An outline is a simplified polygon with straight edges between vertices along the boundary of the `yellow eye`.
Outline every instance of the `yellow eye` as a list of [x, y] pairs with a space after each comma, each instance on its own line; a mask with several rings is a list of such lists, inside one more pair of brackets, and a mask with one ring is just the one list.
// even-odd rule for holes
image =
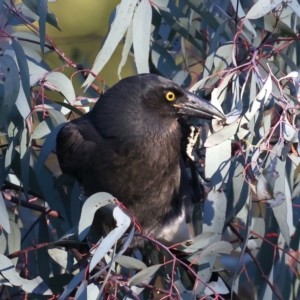
[[167, 92], [165, 96], [166, 100], [169, 101], [173, 101], [175, 98], [175, 94], [172, 92]]

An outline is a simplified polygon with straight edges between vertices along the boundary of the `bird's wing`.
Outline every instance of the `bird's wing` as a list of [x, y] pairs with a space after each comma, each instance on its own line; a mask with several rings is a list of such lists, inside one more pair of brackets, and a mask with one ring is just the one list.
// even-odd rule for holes
[[95, 136], [99, 136], [95, 129], [90, 123], [87, 118], [83, 117], [70, 122], [65, 125], [59, 132], [57, 136], [56, 143], [56, 148], [58, 160], [63, 173], [66, 173], [76, 178], [80, 182], [82, 182], [82, 175], [87, 161], [90, 157], [96, 147]]

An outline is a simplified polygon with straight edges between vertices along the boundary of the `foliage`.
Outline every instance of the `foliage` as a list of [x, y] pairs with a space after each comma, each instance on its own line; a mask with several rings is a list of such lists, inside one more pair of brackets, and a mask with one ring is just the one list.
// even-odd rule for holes
[[[123, 0], [112, 14], [110, 30], [91, 70], [86, 69], [66, 56], [46, 34], [46, 23], [59, 29], [56, 17], [47, 7], [47, 0], [24, 0], [16, 6], [12, 1], [0, 0], [2, 37], [7, 42], [0, 57], [0, 187], [0, 296], [1, 300], [15, 297], [35, 299], [40, 295], [49, 298], [102, 299], [106, 298], [131, 299], [158, 297], [180, 299], [225, 299], [234, 295], [240, 299], [299, 299], [299, 250], [300, 136], [299, 93], [300, 73], [297, 67], [299, 63], [299, 27], [300, 7], [297, 0], [219, 1], [200, 0]], [[116, 70], [119, 75], [129, 55], [134, 54], [137, 72], [154, 72], [172, 79], [184, 88], [208, 98], [226, 114], [226, 123], [192, 120], [194, 127], [201, 127], [199, 138], [190, 156], [205, 184], [208, 193], [205, 202], [195, 205], [193, 224], [196, 235], [192, 241], [168, 247], [141, 233], [133, 217], [125, 213], [126, 209], [108, 193], [97, 193], [85, 201], [78, 183], [60, 173], [55, 153], [55, 136], [64, 123], [89, 111], [97, 99], [88, 96], [97, 92], [101, 94], [106, 87], [98, 75], [120, 42], [124, 44], [121, 63]], [[104, 209], [113, 214], [117, 221], [117, 226], [105, 239], [99, 239], [90, 227], [96, 208], [100, 202]], [[76, 95], [72, 82], [63, 72], [65, 68], [74, 68], [74, 76], [82, 77], [86, 91], [80, 90], [80, 95]], [[127, 250], [134, 235], [150, 241], [141, 252]], [[61, 66], [51, 71], [46, 62], [46, 53], [56, 52]], [[14, 30], [18, 24], [31, 31]], [[96, 79], [101, 81], [101, 88], [92, 82]]]

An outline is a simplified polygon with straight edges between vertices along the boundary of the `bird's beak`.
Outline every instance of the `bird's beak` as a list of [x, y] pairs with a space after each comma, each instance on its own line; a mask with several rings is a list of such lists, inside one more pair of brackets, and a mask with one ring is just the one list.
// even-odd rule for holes
[[207, 119], [219, 118], [223, 120], [225, 117], [223, 113], [221, 112], [213, 105], [208, 101], [190, 92], [185, 91], [186, 95], [187, 95], [188, 101], [181, 103], [174, 104], [175, 110], [176, 108], [177, 113], [184, 115], [186, 115]]

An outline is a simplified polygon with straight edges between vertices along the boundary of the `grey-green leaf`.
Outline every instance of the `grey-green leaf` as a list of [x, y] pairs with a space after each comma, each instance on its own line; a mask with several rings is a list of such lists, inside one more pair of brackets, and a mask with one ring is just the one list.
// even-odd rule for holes
[[256, 19], [261, 17], [265, 15], [273, 9], [283, 1], [281, 0], [272, 0], [274, 1], [259, 0], [254, 4], [248, 12], [246, 16], [247, 19]]
[[83, 240], [83, 239], [87, 234], [89, 230], [92, 223], [95, 212], [100, 208], [104, 206], [110, 205], [111, 207], [111, 212], [116, 206], [115, 198], [111, 195], [111, 194], [103, 192], [99, 192], [99, 193], [94, 194], [87, 199], [83, 205], [80, 219], [78, 227], [78, 232], [79, 240]]
[[152, 16], [152, 9], [149, 0], [141, 0], [139, 5], [135, 12], [133, 19], [133, 45], [136, 65], [138, 73], [149, 73], [149, 65], [148, 65], [150, 45], [151, 22]]
[[123, 235], [129, 227], [131, 223], [131, 220], [127, 214], [125, 214], [118, 206], [114, 208], [113, 212], [113, 216], [116, 221], [116, 228], [115, 228], [105, 237], [101, 243], [101, 244], [96, 250], [91, 260], [89, 268], [90, 272], [92, 271], [97, 264], [111, 248]]
[[10, 225], [9, 218], [7, 212], [5, 203], [1, 191], [0, 194], [0, 224], [7, 233], [10, 233]]
[[46, 81], [50, 83], [59, 91], [60, 91], [69, 102], [72, 102], [76, 100], [76, 95], [71, 81], [67, 76], [62, 73], [58, 72], [50, 72], [45, 78]]
[[[122, 0], [117, 10], [117, 13], [108, 35], [103, 46], [97, 56], [91, 71], [97, 74], [102, 70], [104, 66], [108, 61], [116, 48], [118, 44], [128, 28], [132, 19], [135, 7], [137, 3], [137, 0]], [[82, 86], [87, 87], [93, 82], [94, 78], [90, 73]], [[119, 25], [122, 24], [122, 26]]]
[[139, 284], [143, 282], [148, 282], [150, 281], [161, 266], [161, 264], [157, 264], [150, 267], [141, 271], [133, 276], [128, 282], [129, 287], [130, 286], [134, 286]]
[[5, 77], [4, 88], [4, 96], [0, 98], [0, 128], [9, 116], [17, 99], [19, 93], [20, 87], [19, 72], [16, 64], [14, 60], [11, 56], [7, 55], [2, 55], [4, 56], [0, 56], [0, 63], [2, 71]]
[[20, 286], [25, 292], [43, 295], [52, 295], [51, 291], [46, 285], [40, 277], [37, 277], [31, 280], [28, 280], [21, 277], [20, 276], [18, 272], [16, 272], [15, 268], [11, 261], [5, 256], [1, 254], [0, 255], [0, 272], [12, 285], [16, 286]]

